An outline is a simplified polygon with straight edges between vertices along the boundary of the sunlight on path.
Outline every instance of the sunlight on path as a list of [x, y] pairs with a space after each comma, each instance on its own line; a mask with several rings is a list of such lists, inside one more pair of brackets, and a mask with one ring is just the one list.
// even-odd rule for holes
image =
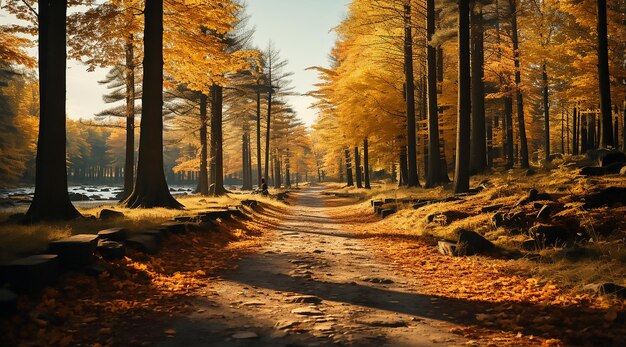
[[319, 189], [310, 189], [297, 194], [289, 215], [284, 216], [276, 241], [257, 254], [241, 261], [238, 270], [223, 274], [223, 279], [201, 291], [195, 301], [195, 313], [177, 321], [172, 327], [177, 333], [157, 346], [242, 346], [246, 345], [265, 346], [314, 346], [337, 345], [377, 346], [384, 345], [403, 346], [460, 345], [459, 337], [448, 332], [454, 326], [444, 313], [438, 313], [437, 298], [418, 294], [410, 290], [416, 286], [412, 281], [393, 271], [390, 266], [378, 262], [360, 240], [354, 239], [340, 229], [340, 225], [327, 217], [328, 207], [324, 207], [324, 197]]

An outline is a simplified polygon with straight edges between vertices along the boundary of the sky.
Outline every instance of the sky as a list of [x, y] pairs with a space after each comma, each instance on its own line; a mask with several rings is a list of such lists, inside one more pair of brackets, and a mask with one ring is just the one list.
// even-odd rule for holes
[[[246, 0], [250, 26], [256, 29], [254, 40], [256, 46], [263, 51], [271, 40], [274, 46], [280, 50], [281, 57], [289, 62], [285, 70], [294, 73], [291, 79], [295, 94], [304, 94], [314, 89], [314, 85], [317, 81], [316, 71], [304, 71], [309, 66], [329, 66], [328, 55], [336, 40], [336, 35], [332, 30], [346, 16], [348, 0]], [[87, 72], [85, 66], [69, 60], [67, 74], [67, 109], [69, 117], [75, 119], [89, 117], [108, 107], [102, 100], [102, 95], [106, 92], [106, 88], [98, 83], [106, 74], [107, 69], [98, 69], [93, 72]], [[305, 124], [311, 125], [316, 118], [315, 110], [309, 108], [313, 98], [300, 95], [293, 95], [288, 100]], [[6, 23], [12, 19], [4, 13], [0, 13], [0, 22]]]

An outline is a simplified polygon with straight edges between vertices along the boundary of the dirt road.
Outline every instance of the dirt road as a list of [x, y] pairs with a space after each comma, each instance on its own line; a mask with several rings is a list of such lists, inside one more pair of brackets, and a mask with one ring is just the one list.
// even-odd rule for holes
[[160, 342], [156, 346], [315, 346], [338, 345], [373, 346], [447, 346], [464, 344], [462, 338], [449, 332], [454, 325], [445, 313], [438, 309], [438, 298], [417, 294], [420, 284], [394, 271], [390, 266], [377, 259], [361, 240], [352, 238], [342, 229], [342, 225], [328, 217], [330, 207], [326, 207], [320, 189], [313, 188], [294, 194], [290, 208], [277, 232], [278, 236], [271, 244], [254, 255], [242, 260], [237, 270], [221, 274], [221, 279], [200, 291], [194, 302], [194, 313], [176, 321], [171, 327], [176, 333]]

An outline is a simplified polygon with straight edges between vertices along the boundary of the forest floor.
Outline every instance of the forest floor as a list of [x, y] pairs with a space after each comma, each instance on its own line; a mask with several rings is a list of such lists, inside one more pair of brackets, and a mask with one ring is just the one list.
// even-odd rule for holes
[[[291, 192], [287, 205], [263, 200], [250, 219], [224, 221], [219, 232], [199, 232], [171, 237], [170, 245], [154, 257], [131, 252], [126, 259], [108, 265], [108, 271], [97, 278], [76, 274], [65, 275], [55, 289], [47, 288], [41, 296], [21, 299], [20, 315], [0, 324], [0, 336], [25, 345], [142, 346], [313, 346], [336, 345], [375, 346], [447, 346], [472, 345], [481, 346], [584, 345], [620, 346], [626, 344], [626, 301], [612, 297], [598, 296], [583, 291], [580, 285], [591, 280], [612, 280], [623, 285], [621, 255], [574, 261], [559, 258], [558, 247], [542, 251], [541, 261], [489, 256], [451, 257], [437, 253], [436, 240], [450, 235], [455, 227], [474, 227], [501, 247], [515, 246], [515, 234], [488, 226], [489, 214], [475, 212], [482, 206], [502, 201], [513, 204], [529, 187], [566, 187], [567, 192], [586, 192], [586, 185], [612, 185], [623, 181], [571, 181], [562, 173], [523, 179], [516, 173], [491, 178], [490, 188], [464, 201], [444, 202], [416, 210], [408, 208], [382, 220], [371, 212], [369, 198], [431, 195], [444, 196], [445, 190], [408, 190], [382, 185], [367, 192], [330, 184]], [[451, 210], [471, 212], [460, 219], [437, 223], [428, 222], [427, 215]], [[597, 236], [598, 250], [613, 252], [617, 243], [612, 238]], [[593, 224], [601, 213], [610, 220], [615, 214], [605, 208], [584, 217]], [[623, 210], [622, 217], [606, 223], [623, 223]]]

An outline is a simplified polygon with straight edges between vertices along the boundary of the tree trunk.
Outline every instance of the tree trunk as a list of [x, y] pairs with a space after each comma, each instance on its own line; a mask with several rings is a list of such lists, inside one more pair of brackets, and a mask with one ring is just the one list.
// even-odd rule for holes
[[458, 104], [457, 125], [456, 158], [454, 182], [454, 194], [467, 192], [469, 190], [470, 166], [470, 133], [471, 111], [470, 90], [471, 86], [470, 77], [470, 58], [469, 11], [469, 0], [458, 0], [458, 6], [459, 10], [458, 15], [458, 52], [459, 56], [458, 81]]
[[40, 116], [36, 163], [35, 192], [33, 200], [26, 214], [25, 221], [34, 222], [56, 220], [68, 220], [81, 216], [69, 199], [67, 179], [66, 148], [66, 22], [67, 0], [39, 0], [39, 36]]
[[407, 171], [408, 169], [407, 184], [410, 188], [419, 186], [417, 167], [416, 138], [416, 124], [415, 101], [415, 90], [413, 72], [412, 28], [411, 25], [411, 6], [409, 2], [404, 5], [404, 24], [405, 28], [404, 45], [404, 65], [405, 71], [406, 95], [407, 130], [408, 164]]
[[548, 77], [546, 67], [546, 62], [544, 61], [542, 68], [543, 95], [544, 119], [544, 144], [545, 158], [547, 163], [549, 161], [550, 153], [550, 134], [549, 111], [549, 92]]
[[588, 115], [582, 116], [584, 115], [580, 114], [580, 133], [581, 139], [580, 154], [585, 154], [589, 148], [589, 136], [587, 135], [588, 119], [587, 121]]
[[137, 167], [137, 177], [133, 193], [123, 202], [127, 207], [134, 208], [142, 207], [147, 208], [158, 207], [179, 208], [183, 206], [171, 196], [164, 174], [163, 149], [163, 117], [162, 113], [163, 95], [163, 0], [146, 1], [144, 13], [145, 22], [144, 31], [144, 70], [139, 153]]
[[344, 178], [343, 174], [344, 172], [343, 159], [340, 155], [339, 157], [338, 174], [338, 179], [340, 183], [342, 183], [344, 182]]
[[262, 173], [261, 154], [261, 98], [260, 85], [260, 81], [261, 80], [257, 79], [257, 93], [256, 124], [256, 141], [257, 149], [256, 147], [257, 157], [257, 187], [261, 188], [261, 183], [263, 172]]
[[561, 154], [565, 155], [565, 115], [563, 110], [561, 110]]
[[248, 176], [248, 155], [247, 151], [248, 149], [246, 136], [245, 132], [242, 136], [242, 190], [245, 190], [249, 188], [247, 188]]
[[269, 161], [268, 163], [269, 158], [270, 134], [271, 119], [272, 97], [272, 70], [271, 72], [272, 66], [271, 58], [270, 56], [269, 67], [269, 87], [268, 96], [267, 117], [266, 126], [267, 126], [266, 130], [265, 155], [265, 177], [267, 177], [269, 168]]
[[578, 155], [579, 153], [579, 137], [578, 122], [578, 118], [577, 109], [575, 106], [573, 109], [573, 122], [572, 143], [572, 154], [574, 155]]
[[527, 139], [525, 129], [524, 109], [523, 104], [523, 98], [521, 90], [521, 69], [520, 64], [519, 43], [517, 25], [517, 7], [516, 0], [509, 0], [510, 5], [512, 30], [511, 35], [513, 46], [515, 73], [516, 95], [517, 106], [518, 128], [520, 140], [521, 168], [529, 168], [529, 160]]
[[223, 87], [218, 85], [212, 85], [210, 89], [211, 95], [211, 144], [213, 156], [212, 161], [214, 165], [214, 179], [213, 186], [210, 193], [215, 196], [223, 195], [227, 193], [224, 187], [223, 164], [223, 147], [222, 120], [223, 116], [222, 112], [223, 100]]
[[486, 158], [485, 119], [485, 97], [483, 77], [484, 75], [484, 34], [482, 5], [477, 5], [471, 11], [471, 105], [471, 135], [470, 158], [470, 170], [471, 174], [475, 174], [483, 172], [487, 165]]
[[208, 98], [205, 93], [200, 92], [200, 140], [201, 150], [199, 174], [199, 181], [198, 190], [199, 194], [206, 196], [209, 195], [209, 189], [208, 164], [208, 154], [207, 131], [207, 110]]
[[596, 143], [596, 125], [595, 114], [590, 114], [586, 116], [587, 122], [587, 149], [595, 149], [597, 148]]
[[363, 163], [365, 186], [366, 189], [371, 189], [369, 170], [369, 148], [368, 139], [367, 136], [364, 140], [363, 145], [364, 145], [363, 152], [364, 163]]
[[599, 82], [601, 121], [600, 144], [603, 148], [615, 148], [612, 126], [612, 115], [611, 106], [610, 83], [609, 62], [608, 53], [608, 40], [607, 17], [607, 4], [606, 0], [597, 0], [597, 34], [598, 48], [598, 76]]
[[357, 188], [361, 188], [363, 187], [362, 182], [362, 178], [360, 162], [360, 157], [358, 149], [358, 146], [355, 146], [354, 150], [355, 164], [355, 168], [356, 184]]
[[134, 134], [135, 128], [134, 124], [135, 120], [135, 72], [134, 57], [133, 34], [129, 34], [125, 47], [125, 56], [126, 60], [125, 71], [126, 95], [126, 138], [124, 176], [124, 195], [122, 200], [126, 199], [132, 193], [134, 180]]
[[288, 148], [286, 152], [287, 152], [285, 160], [285, 186], [286, 188], [290, 188], [291, 186], [291, 178], [290, 165], [289, 150]]
[[623, 103], [622, 110], [622, 151], [626, 152], [626, 99]]
[[345, 149], [345, 159], [347, 182], [347, 186], [354, 186], [354, 185], [351, 162], [350, 153], [349, 149]]
[[407, 151], [406, 147], [402, 146], [400, 150], [400, 173], [399, 186], [406, 186], [408, 185], [407, 180], [408, 173], [407, 164]]
[[435, 4], [435, 0], [427, 0], [427, 75], [428, 133], [428, 148], [429, 158], [426, 187], [433, 187], [445, 182], [441, 168], [440, 146], [439, 137], [439, 118], [437, 88], [437, 49], [431, 43], [432, 38], [435, 33], [435, 21], [436, 17]]

